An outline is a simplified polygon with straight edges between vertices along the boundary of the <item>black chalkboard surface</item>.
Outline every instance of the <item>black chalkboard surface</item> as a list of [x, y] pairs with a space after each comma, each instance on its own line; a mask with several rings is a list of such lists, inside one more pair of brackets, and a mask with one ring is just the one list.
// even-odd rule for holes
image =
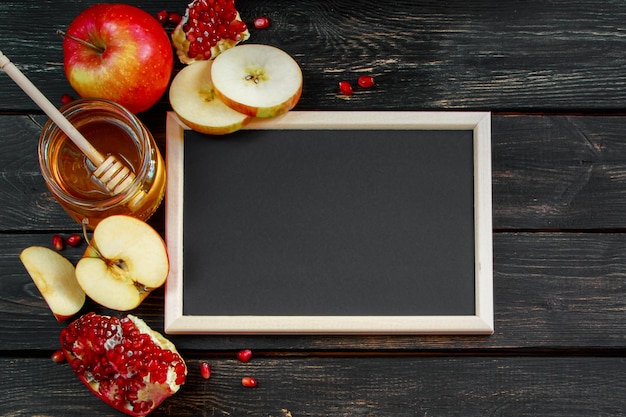
[[166, 331], [170, 333], [492, 333], [491, 245], [489, 113], [354, 113], [292, 112], [280, 118], [254, 122], [245, 129], [226, 136], [207, 136], [185, 128], [172, 113], [168, 121], [168, 151], [167, 240], [173, 267], [166, 289]]

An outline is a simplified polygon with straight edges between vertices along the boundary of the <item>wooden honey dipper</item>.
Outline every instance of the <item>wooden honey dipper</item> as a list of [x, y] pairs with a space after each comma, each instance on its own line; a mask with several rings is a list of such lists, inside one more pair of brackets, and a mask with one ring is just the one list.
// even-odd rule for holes
[[14, 81], [48, 116], [70, 139], [96, 167], [93, 176], [102, 183], [111, 194], [115, 195], [123, 192], [131, 186], [135, 178], [134, 173], [125, 165], [112, 155], [105, 157], [91, 145], [81, 133], [69, 121], [0, 50], [0, 68], [11, 77]]

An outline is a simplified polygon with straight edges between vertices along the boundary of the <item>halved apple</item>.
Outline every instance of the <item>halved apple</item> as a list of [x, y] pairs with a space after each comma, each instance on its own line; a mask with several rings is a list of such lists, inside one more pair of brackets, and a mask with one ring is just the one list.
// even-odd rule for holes
[[282, 50], [272, 46], [256, 44], [237, 45], [223, 52], [215, 58], [211, 71], [211, 77], [216, 94], [226, 105], [239, 112], [255, 117], [265, 118], [280, 115], [292, 109], [298, 102], [302, 92], [303, 79], [301, 70], [297, 62], [288, 54]]
[[165, 244], [160, 235], [149, 225], [143, 221], [126, 215], [114, 215], [106, 218], [99, 223], [94, 230], [92, 238], [87, 249], [76, 267], [76, 277], [84, 292], [96, 302], [108, 308], [123, 311], [131, 310], [139, 305], [151, 291], [163, 285], [169, 272], [169, 260]]
[[23, 250], [20, 254], [20, 259], [57, 320], [61, 322], [76, 314], [82, 307], [85, 301], [85, 294], [76, 279], [74, 265], [66, 258], [51, 249], [40, 246], [32, 246]]
[[169, 94], [170, 103], [174, 111], [183, 122], [193, 130], [203, 133], [217, 135], [227, 134], [238, 130], [250, 121], [251, 117], [236, 111], [227, 106], [216, 96], [211, 78], [213, 60], [194, 62], [184, 68], [176, 75], [171, 84]]

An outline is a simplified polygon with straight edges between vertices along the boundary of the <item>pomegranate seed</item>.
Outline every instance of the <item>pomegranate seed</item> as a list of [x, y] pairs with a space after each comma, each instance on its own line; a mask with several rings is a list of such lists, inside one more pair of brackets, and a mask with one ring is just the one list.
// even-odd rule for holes
[[78, 246], [81, 242], [82, 239], [80, 235], [76, 234], [74, 234], [66, 238], [66, 243], [71, 246], [74, 247]]
[[71, 95], [67, 94], [63, 94], [61, 97], [61, 102], [64, 106], [65, 105], [73, 101], [74, 101], [74, 99]]
[[251, 359], [252, 355], [252, 351], [249, 349], [243, 349], [245, 350], [241, 350], [237, 353], [237, 357], [239, 361], [243, 362], [247, 362]]
[[53, 362], [58, 363], [64, 362], [66, 358], [62, 350], [57, 350], [52, 354], [51, 358]]
[[353, 94], [353, 88], [351, 84], [349, 82], [345, 81], [340, 81], [339, 84], [339, 89], [340, 93], [346, 96], [349, 96]]
[[60, 251], [64, 249], [64, 243], [62, 238], [58, 235], [54, 235], [52, 238], [52, 243], [54, 248], [58, 251]]
[[262, 16], [257, 18], [253, 21], [255, 28], [260, 29], [265, 29], [269, 27], [270, 25], [270, 19], [266, 16]]
[[165, 10], [160, 10], [162, 11], [157, 12], [156, 17], [159, 23], [163, 25], [167, 22], [169, 17], [169, 13]]
[[245, 387], [252, 388], [257, 386], [257, 382], [254, 378], [250, 377], [243, 377], [242, 380], [242, 385]]
[[209, 379], [211, 374], [210, 365], [206, 362], [201, 362], [200, 364], [200, 368], [201, 374], [204, 379]]
[[174, 25], [178, 25], [181, 21], [182, 20], [182, 16], [179, 13], [173, 12], [171, 14], [170, 12], [168, 19], [168, 23], [170, 23]]
[[373, 76], [360, 76], [358, 79], [358, 85], [363, 88], [369, 88], [375, 85]]

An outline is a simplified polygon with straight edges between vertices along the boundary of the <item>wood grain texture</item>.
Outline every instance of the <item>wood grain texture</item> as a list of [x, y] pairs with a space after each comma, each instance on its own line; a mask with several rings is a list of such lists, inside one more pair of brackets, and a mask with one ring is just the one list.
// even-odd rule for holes
[[[626, 409], [624, 373], [626, 366], [621, 358], [557, 357], [482, 358], [478, 357], [370, 357], [365, 360], [357, 357], [255, 357], [250, 363], [242, 364], [232, 357], [206, 357], [187, 359], [189, 374], [186, 382], [178, 393], [164, 402], [150, 416], [213, 416], [218, 415], [238, 417], [247, 415], [281, 417], [312, 416], [452, 416], [457, 415], [482, 417], [493, 416], [529, 417], [542, 416], [619, 416]], [[9, 378], [0, 379], [0, 408], [5, 416], [117, 416], [122, 415], [91, 394], [75, 376], [67, 364], [54, 364], [47, 358], [1, 358], [0, 366], [6, 374], [19, 376], [22, 383], [16, 386]], [[199, 376], [199, 360], [206, 360], [212, 365], [212, 375], [208, 381]], [[253, 376], [260, 384], [254, 389], [241, 387], [242, 376]]]
[[[358, 352], [372, 351], [399, 352], [457, 352], [461, 349], [468, 352], [499, 354], [506, 350], [525, 352], [563, 353], [572, 350], [596, 355], [604, 349], [611, 352], [623, 351], [626, 322], [626, 276], [622, 267], [626, 262], [626, 234], [562, 233], [498, 233], [494, 239], [494, 283], [495, 333], [491, 336], [239, 336], [171, 336], [178, 347], [186, 351], [228, 352], [248, 347], [263, 351]], [[58, 335], [64, 324], [57, 323], [18, 259], [19, 248], [35, 243], [50, 247], [51, 235], [25, 235], [0, 236], [0, 270], [4, 272], [0, 285], [0, 332], [5, 336], [0, 349], [7, 352], [23, 350], [54, 349], [58, 347]], [[140, 307], [133, 312], [159, 331], [163, 330], [163, 291], [159, 290], [148, 297]], [[88, 302], [84, 310], [110, 314], [116, 313]], [[68, 249], [63, 254], [76, 262], [83, 249]]]
[[[171, 336], [187, 361], [191, 372], [183, 389], [151, 415], [158, 416], [403, 416], [621, 416], [625, 415], [626, 295], [626, 119], [624, 109], [626, 101], [626, 7], [621, 0], [446, 1], [302, 0], [236, 0], [245, 22], [264, 14], [273, 22], [269, 30], [252, 29], [250, 43], [265, 43], [285, 49], [302, 65], [305, 86], [297, 110], [492, 110], [495, 333], [491, 336], [350, 336]], [[7, 76], [0, 73], [0, 320], [0, 416], [116, 416], [121, 415], [94, 397], [77, 379], [66, 364], [53, 364], [49, 355], [59, 347], [59, 333], [66, 323], [57, 323], [18, 259], [20, 249], [32, 245], [50, 246], [53, 233], [72, 234], [80, 229], [50, 196], [39, 172], [36, 151], [39, 127], [47, 119]], [[0, 2], [0, 37], [3, 50], [55, 104], [71, 89], [64, 76], [61, 40], [55, 33], [96, 0], [9, 0]], [[165, 146], [165, 112], [170, 109], [166, 96], [152, 109], [140, 115], [161, 147]], [[163, 329], [163, 289], [156, 290], [135, 312], [157, 330]], [[373, 74], [377, 84], [348, 98], [338, 95], [337, 82]], [[153, 14], [162, 9], [183, 12], [188, 1], [154, 0], [130, 2]], [[208, 382], [199, 376], [199, 360], [210, 361], [214, 373]], [[251, 347], [255, 355], [250, 363], [237, 362], [234, 352]], [[260, 386], [252, 390], [240, 387], [241, 376], [257, 377]], [[84, 247], [67, 249], [62, 253], [75, 263], [82, 255]], [[164, 221], [162, 208], [149, 222], [163, 233]], [[88, 301], [84, 310], [117, 315]]]
[[[584, 229], [599, 230], [620, 229], [626, 227], [626, 150], [626, 116], [560, 116], [494, 115], [492, 119], [492, 154], [493, 226], [496, 230], [561, 229]], [[0, 130], [7, 132], [0, 143], [0, 193], [3, 203], [0, 209], [0, 230], [73, 230], [78, 227], [51, 197], [40, 174], [37, 157], [37, 144], [40, 127], [27, 116], [5, 115], [0, 117]], [[143, 118], [153, 132], [164, 150], [164, 118], [152, 113]], [[163, 209], [150, 222], [162, 231], [163, 225]], [[40, 116], [34, 120], [42, 125], [46, 119]]]
[[[305, 84], [298, 110], [327, 109], [405, 109], [463, 109], [505, 111], [622, 111], [626, 97], [625, 39], [622, 35], [626, 9], [619, 0], [602, 2], [586, 1], [485, 1], [415, 2], [407, 0], [383, 3], [371, 0], [346, 1], [334, 0], [292, 2], [288, 0], [268, 1], [238, 0], [237, 5], [243, 18], [250, 26], [254, 17], [267, 14], [273, 22], [271, 28], [263, 31], [251, 29], [250, 43], [266, 43], [282, 48], [294, 56], [303, 69]], [[60, 100], [61, 94], [72, 91], [63, 74], [61, 42], [55, 31], [66, 27], [82, 9], [97, 2], [92, 0], [55, 1], [54, 6], [32, 0], [13, 0], [0, 3], [0, 27], [4, 28], [3, 49], [52, 100]], [[362, 74], [375, 75], [377, 84], [373, 90], [360, 90], [348, 100], [337, 96], [337, 82], [343, 79], [354, 82]], [[36, 108], [28, 98], [3, 77], [2, 89], [14, 99], [0, 103], [2, 110], [27, 110]], [[183, 12], [186, 2], [161, 1], [141, 2], [141, 7], [153, 14], [162, 9]]]

